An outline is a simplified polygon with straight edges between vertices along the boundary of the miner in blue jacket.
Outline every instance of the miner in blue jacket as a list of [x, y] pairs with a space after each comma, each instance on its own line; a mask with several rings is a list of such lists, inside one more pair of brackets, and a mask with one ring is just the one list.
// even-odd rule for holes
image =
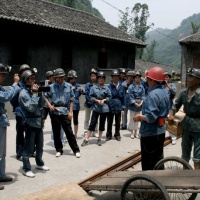
[[[12, 86], [7, 89], [1, 86], [5, 79], [6, 75], [7, 74], [8, 74], [11, 68], [8, 66], [4, 64], [0, 63], [0, 182], [8, 182], [13, 180], [13, 178], [5, 174], [6, 162], [6, 158], [5, 160], [6, 154], [6, 138], [7, 126], [11, 125], [9, 123], [9, 121], [7, 115], [6, 116], [5, 102], [7, 102], [12, 99], [15, 95], [20, 89], [18, 85], [19, 79], [19, 78], [18, 74], [15, 74], [14, 77], [14, 82]], [[4, 185], [0, 185], [0, 190], [4, 189]]]
[[72, 87], [74, 94], [75, 98], [73, 106], [73, 115], [74, 131], [75, 137], [77, 138], [78, 129], [78, 125], [79, 123], [78, 118], [80, 107], [80, 103], [79, 98], [84, 91], [82, 87], [79, 83], [76, 82], [77, 76], [77, 75], [76, 71], [72, 70], [71, 69], [68, 73], [67, 78], [67, 82], [69, 82], [72, 86]]
[[[86, 133], [88, 128], [91, 115], [91, 111], [92, 103], [90, 101], [89, 94], [91, 89], [93, 85], [97, 84], [97, 70], [93, 68], [92, 68], [90, 72], [90, 80], [87, 84], [86, 82], [84, 93], [83, 93], [85, 96], [85, 101], [84, 105], [85, 111], [84, 130], [84, 133]], [[94, 133], [93, 131], [93, 136], [98, 137], [97, 126], [98, 128], [98, 122], [95, 129]]]
[[88, 128], [87, 134], [82, 144], [80, 145], [85, 146], [89, 143], [89, 138], [91, 134], [95, 129], [99, 116], [100, 116], [99, 123], [99, 137], [97, 141], [98, 146], [101, 146], [102, 144], [101, 137], [102, 139], [103, 132], [105, 129], [105, 124], [107, 113], [109, 112], [109, 108], [108, 103], [111, 97], [112, 97], [110, 89], [105, 85], [105, 81], [106, 77], [104, 72], [100, 71], [97, 74], [97, 79], [98, 83], [91, 88], [90, 93], [90, 100], [92, 104], [92, 106], [91, 108], [93, 112], [92, 111], [92, 115], [89, 127]]
[[127, 128], [127, 121], [128, 109], [129, 99], [128, 90], [129, 86], [133, 83], [133, 78], [135, 71], [129, 70], [126, 74], [127, 79], [123, 82], [122, 83], [123, 87], [125, 88], [126, 98], [126, 109], [121, 113], [123, 113], [122, 116], [122, 121], [121, 130], [126, 130]]
[[[22, 114], [19, 108], [19, 104], [18, 100], [19, 94], [21, 90], [25, 88], [25, 86], [21, 79], [18, 84], [19, 88], [20, 86], [20, 90], [10, 101], [13, 107], [13, 111], [16, 117], [16, 157], [18, 160], [22, 160], [22, 155], [24, 143], [24, 133], [25, 129], [23, 125], [23, 119]], [[30, 69], [29, 65], [25, 64], [24, 64], [20, 66], [19, 75], [21, 76], [26, 70]]]
[[119, 74], [118, 70], [113, 70], [111, 74], [112, 79], [110, 85], [108, 86], [111, 92], [112, 97], [109, 101], [108, 103], [110, 110], [110, 111], [107, 116], [107, 128], [106, 139], [107, 141], [112, 139], [112, 133], [113, 119], [115, 116], [115, 132], [114, 136], [118, 142], [119, 141], [121, 140], [120, 131], [121, 113], [121, 111], [125, 109], [126, 101], [125, 89], [119, 81]]
[[19, 97], [19, 107], [23, 114], [23, 121], [25, 128], [25, 138], [23, 151], [22, 155], [23, 161], [23, 169], [22, 173], [26, 176], [32, 178], [36, 175], [32, 172], [31, 167], [30, 161], [29, 159], [35, 147], [36, 150], [36, 154], [35, 158], [36, 164], [36, 169], [47, 171], [50, 169], [48, 167], [44, 165], [44, 162], [42, 158], [43, 152], [43, 130], [42, 109], [45, 103], [42, 92], [39, 92], [39, 87], [35, 82], [35, 72], [32, 70], [27, 70], [22, 74], [21, 78], [24, 84], [25, 84], [25, 88], [20, 92]]
[[162, 83], [164, 80], [164, 72], [162, 68], [158, 67], [152, 67], [147, 73], [147, 79], [149, 88], [147, 96], [145, 98], [142, 108], [142, 114], [138, 114], [133, 118], [135, 122], [141, 121], [140, 133], [141, 135], [141, 158], [142, 170], [153, 170], [157, 162], [163, 158], [163, 146], [165, 138], [165, 133], [166, 129], [165, 120], [169, 112], [169, 96], [167, 92], [163, 87]]
[[142, 105], [144, 100], [145, 94], [145, 90], [142, 84], [141, 83], [141, 73], [140, 71], [136, 71], [134, 75], [134, 82], [129, 86], [128, 91], [128, 96], [129, 100], [128, 109], [130, 114], [130, 118], [129, 122], [128, 129], [131, 133], [131, 137], [132, 139], [137, 138], [139, 138], [139, 134], [137, 132], [138, 126], [138, 122], [134, 122], [133, 119], [137, 113], [138, 115], [142, 109]]
[[80, 150], [77, 144], [77, 142], [72, 130], [71, 121], [73, 117], [73, 112], [74, 94], [73, 89], [71, 84], [66, 82], [65, 79], [65, 71], [61, 68], [57, 68], [54, 73], [54, 76], [56, 80], [56, 82], [50, 85], [50, 92], [45, 93], [46, 101], [46, 102], [49, 107], [52, 114], [51, 115], [51, 121], [53, 133], [56, 152], [57, 152], [55, 156], [60, 157], [63, 153], [63, 145], [60, 138], [60, 130], [62, 126], [69, 144], [74, 154], [77, 158], [81, 158]]

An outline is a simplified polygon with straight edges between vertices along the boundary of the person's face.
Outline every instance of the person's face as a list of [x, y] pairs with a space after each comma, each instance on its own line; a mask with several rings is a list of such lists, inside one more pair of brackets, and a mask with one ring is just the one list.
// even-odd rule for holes
[[126, 75], [125, 73], [120, 73], [120, 79], [125, 79]]
[[167, 74], [165, 77], [165, 81], [168, 82], [169, 82], [170, 78]]
[[69, 80], [71, 84], [75, 83], [76, 81], [76, 77], [72, 77], [74, 78], [70, 78], [70, 80]]
[[153, 88], [153, 80], [147, 77], [148, 86], [151, 88], [152, 86]]
[[4, 82], [6, 75], [5, 73], [0, 73], [0, 84], [2, 84]]
[[62, 77], [56, 77], [56, 79], [57, 83], [61, 85], [65, 79], [65, 76], [60, 76]]
[[98, 79], [98, 83], [102, 85], [103, 83], [104, 85], [105, 79], [104, 77], [103, 77], [99, 77]]
[[132, 75], [128, 75], [127, 78], [130, 82], [131, 81], [133, 80], [133, 76]]
[[90, 76], [90, 78], [92, 82], [96, 82], [97, 78], [97, 76], [96, 75], [92, 73]]
[[190, 88], [194, 87], [199, 86], [200, 82], [200, 79], [194, 76], [188, 75], [187, 80], [187, 86]]
[[139, 76], [135, 76], [134, 81], [135, 79], [135, 83], [140, 83], [141, 79], [141, 77]]
[[48, 80], [53, 83], [54, 81], [55, 83], [55, 79], [53, 75], [51, 76], [50, 77], [49, 75]]
[[119, 76], [114, 76], [112, 77], [113, 81], [114, 82], [118, 82], [119, 80]]
[[26, 81], [26, 84], [33, 85], [35, 82], [35, 75], [31, 75]]

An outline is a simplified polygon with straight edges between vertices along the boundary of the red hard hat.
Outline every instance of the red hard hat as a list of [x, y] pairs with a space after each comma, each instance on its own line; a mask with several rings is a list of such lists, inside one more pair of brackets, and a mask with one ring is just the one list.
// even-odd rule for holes
[[146, 77], [150, 78], [151, 79], [156, 81], [161, 82], [165, 80], [165, 77], [163, 69], [160, 67], [155, 67], [151, 68], [151, 69], [147, 71]]

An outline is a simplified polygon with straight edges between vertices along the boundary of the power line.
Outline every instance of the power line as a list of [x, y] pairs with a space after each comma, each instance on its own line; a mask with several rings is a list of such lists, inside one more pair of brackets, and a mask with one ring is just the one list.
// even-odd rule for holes
[[[158, 33], [163, 35], [164, 36], [169, 38], [177, 42], [180, 42], [178, 40], [172, 37], [161, 32], [157, 30], [151, 26], [148, 27], [154, 30], [154, 31]], [[111, 7], [116, 10], [120, 12], [122, 14], [126, 14], [124, 12], [111, 4], [104, 0], [100, 0]], [[132, 16], [128, 15], [128, 16], [132, 18]]]
[[119, 11], [120, 13], [124, 14], [124, 12], [111, 4], [103, 0], [100, 0], [107, 4], [111, 7]]

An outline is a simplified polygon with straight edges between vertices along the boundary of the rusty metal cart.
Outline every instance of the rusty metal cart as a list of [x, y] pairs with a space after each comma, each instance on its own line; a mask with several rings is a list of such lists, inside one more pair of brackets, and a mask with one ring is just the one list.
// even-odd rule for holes
[[134, 199], [149, 200], [153, 199], [156, 200], [163, 199], [167, 200], [172, 199], [176, 200], [187, 199], [191, 200], [195, 199], [197, 195], [200, 191], [200, 172], [197, 170], [193, 170], [189, 164], [183, 160], [177, 157], [167, 157], [158, 162], [154, 170], [150, 171], [116, 171], [118, 172], [108, 174], [93, 182], [87, 182], [80, 185], [87, 191], [93, 190], [106, 191], [121, 191], [121, 200], [130, 200]]

